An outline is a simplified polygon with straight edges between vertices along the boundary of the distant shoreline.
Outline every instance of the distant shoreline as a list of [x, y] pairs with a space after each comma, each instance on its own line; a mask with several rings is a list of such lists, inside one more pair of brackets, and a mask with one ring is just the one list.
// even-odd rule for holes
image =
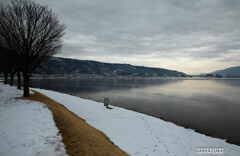
[[[48, 76], [50, 77], [31, 77], [31, 79], [70, 79], [68, 78], [73, 79], [79, 79], [92, 78], [99, 79], [97, 78], [101, 79], [105, 78], [106, 79], [130, 79], [139, 80], [143, 79], [156, 80], [240, 80], [240, 77], [232, 78], [221, 78], [211, 77], [213, 78], [209, 77], [133, 77], [135, 78], [131, 77], [101, 77], [103, 76], [96, 77], [98, 76], [94, 77], [90, 77], [92, 76], [86, 77], [54, 77]], [[0, 77], [0, 81], [4, 80], [3, 79], [3, 77]]]
[[[224, 78], [210, 77], [112, 77], [96, 76], [91, 76], [75, 77], [68, 76], [58, 77], [51, 76], [39, 77], [34, 77], [34, 76], [29, 79], [70, 79], [78, 79], [93, 78], [97, 79], [97, 78], [101, 79], [105, 78], [106, 79], [130, 79], [139, 80], [143, 79], [156, 80], [240, 80], [240, 77], [231, 77], [227, 78], [223, 77]], [[3, 81], [4, 79], [4, 77], [0, 77], [0, 81]], [[17, 78], [15, 77], [14, 79], [16, 80]]]

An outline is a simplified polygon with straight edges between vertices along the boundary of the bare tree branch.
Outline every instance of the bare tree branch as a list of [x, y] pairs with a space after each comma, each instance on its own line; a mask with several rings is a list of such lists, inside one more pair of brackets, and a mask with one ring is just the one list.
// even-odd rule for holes
[[[44, 61], [48, 59], [52, 56], [60, 52], [63, 43], [61, 39], [64, 34], [65, 25], [59, 23], [58, 16], [51, 12], [53, 11], [46, 6], [42, 6], [32, 1], [28, 0], [12, 0], [10, 5], [4, 6], [0, 6], [0, 46], [10, 49], [15, 52], [18, 59], [18, 62], [22, 72], [23, 77], [29, 78], [34, 69]], [[27, 84], [24, 88], [28, 87]]]

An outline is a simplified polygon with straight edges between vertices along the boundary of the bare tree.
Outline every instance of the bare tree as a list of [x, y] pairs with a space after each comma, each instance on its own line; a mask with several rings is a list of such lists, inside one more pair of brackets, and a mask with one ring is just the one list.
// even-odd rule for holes
[[6, 58], [7, 58], [6, 53], [6, 49], [2, 47], [0, 47], [0, 70], [2, 74], [3, 72], [4, 78], [4, 84], [7, 84], [8, 82], [7, 78], [8, 78], [9, 73], [9, 69], [7, 68], [8, 66]]
[[1, 46], [1, 43], [0, 46], [0, 73], [3, 73], [5, 78], [5, 79], [4, 83], [6, 84], [8, 83], [7, 78], [9, 74], [10, 76], [10, 86], [13, 86], [13, 79], [16, 73], [17, 73], [18, 80], [17, 83], [17, 88], [20, 89], [21, 89], [21, 81], [20, 68], [18, 64], [17, 65], [18, 60], [17, 62], [18, 59], [16, 55], [16, 52], [12, 51]]
[[24, 82], [24, 96], [29, 96], [29, 79], [33, 70], [45, 61], [55, 54], [59, 53], [62, 46], [63, 45], [61, 39], [64, 34], [65, 25], [59, 23], [58, 16], [51, 12], [53, 11], [46, 6], [40, 5], [32, 1], [28, 0], [12, 0], [11, 4], [4, 6], [2, 5], [0, 8], [0, 44], [11, 50], [16, 52], [16, 62], [19, 66], [23, 76]]
[[8, 75], [10, 75], [10, 85], [13, 86], [13, 79], [15, 74], [17, 73], [17, 88], [20, 89], [21, 89], [21, 74], [20, 67], [18, 63], [18, 57], [17, 52], [15, 52], [10, 49], [5, 48], [8, 47], [1, 42], [3, 41], [0, 35], [0, 73], [2, 72], [4, 75], [5, 79], [4, 83], [6, 84], [8, 83], [7, 80]]
[[7, 78], [9, 74], [10, 76], [10, 85], [13, 86], [13, 78], [16, 72], [15, 64], [14, 63], [12, 58], [14, 54], [13, 52], [12, 52], [8, 49], [6, 49], [2, 47], [0, 47], [0, 68], [1, 70], [4, 75], [5, 79], [4, 83], [6, 84], [8, 83]]

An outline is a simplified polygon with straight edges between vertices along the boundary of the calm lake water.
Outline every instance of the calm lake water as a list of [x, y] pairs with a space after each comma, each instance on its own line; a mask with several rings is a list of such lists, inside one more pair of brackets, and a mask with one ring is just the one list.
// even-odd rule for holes
[[81, 97], [103, 102], [104, 97], [109, 97], [111, 105], [117, 106], [143, 113], [169, 121], [183, 125], [190, 128], [197, 129], [205, 133], [217, 136], [223, 138], [227, 138], [240, 144], [240, 80], [203, 80], [163, 79], [148, 79], [138, 78], [134, 79], [112, 78], [83, 78], [69, 79], [66, 78], [62, 79], [37, 79], [31, 80], [30, 87], [41, 88], [75, 95]]

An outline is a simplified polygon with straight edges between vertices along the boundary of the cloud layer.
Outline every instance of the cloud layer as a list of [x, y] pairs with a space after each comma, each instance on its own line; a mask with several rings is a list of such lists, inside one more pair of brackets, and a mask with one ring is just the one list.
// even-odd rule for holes
[[182, 1], [176, 0], [82, 0], [73, 0], [69, 1], [63, 0], [35, 0], [40, 3], [48, 5], [54, 12], [58, 14], [61, 21], [67, 25], [66, 35], [64, 37], [65, 44], [61, 56], [83, 59], [88, 59], [116, 63], [126, 63], [156, 67], [160, 67], [179, 70], [188, 73], [195, 73], [208, 72], [212, 70], [225, 68], [230, 66], [239, 65], [240, 59], [240, 0], [196, 0], [198, 1], [186, 0]]

